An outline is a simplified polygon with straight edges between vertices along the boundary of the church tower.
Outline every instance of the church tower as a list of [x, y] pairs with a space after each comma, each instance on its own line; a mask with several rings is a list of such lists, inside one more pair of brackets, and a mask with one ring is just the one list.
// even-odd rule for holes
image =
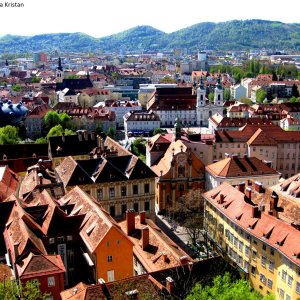
[[63, 79], [63, 73], [64, 75], [63, 69], [61, 63], [61, 59], [59, 56], [58, 65], [58, 66], [56, 70], [56, 82], [58, 83], [62, 83]]
[[217, 106], [223, 106], [223, 90], [221, 82], [221, 75], [219, 75], [217, 80], [217, 84], [214, 91], [214, 104]]
[[181, 120], [177, 117], [175, 120], [174, 126], [175, 132], [175, 141], [176, 141], [181, 138], [181, 133], [182, 125]]
[[200, 81], [199, 88], [198, 86], [197, 93], [197, 107], [204, 107], [206, 103], [205, 97], [206, 95], [206, 89], [205, 89], [202, 76], [201, 75]]

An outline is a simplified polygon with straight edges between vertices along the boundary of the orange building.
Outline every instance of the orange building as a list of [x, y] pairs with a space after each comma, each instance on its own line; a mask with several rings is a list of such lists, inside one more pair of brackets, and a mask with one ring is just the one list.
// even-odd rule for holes
[[113, 218], [99, 205], [93, 201], [89, 195], [82, 191], [79, 187], [75, 187], [59, 200], [61, 207], [66, 206], [72, 206], [72, 209], [68, 212], [69, 216], [83, 215], [84, 217], [79, 234], [84, 244], [82, 248], [84, 257], [89, 267], [85, 270], [90, 278], [96, 282], [101, 278], [108, 282], [123, 279], [133, 275], [133, 244]]
[[181, 131], [180, 127], [176, 129], [175, 140], [171, 142], [164, 154], [155, 165], [152, 165], [151, 168], [156, 174], [158, 176], [156, 180], [156, 192], [155, 207], [156, 211], [166, 211], [175, 206], [178, 199], [189, 191], [198, 189], [204, 187], [205, 170], [205, 166], [198, 156], [191, 149], [187, 147], [181, 139]]

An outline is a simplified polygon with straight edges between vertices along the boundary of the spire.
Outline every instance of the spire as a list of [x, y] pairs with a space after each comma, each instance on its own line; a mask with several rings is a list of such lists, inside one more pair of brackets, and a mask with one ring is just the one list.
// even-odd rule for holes
[[200, 80], [199, 88], [203, 90], [204, 88], [203, 75], [202, 77], [201, 75]]
[[9, 66], [8, 60], [6, 59], [5, 65], [8, 66]]
[[61, 57], [59, 57], [58, 61], [58, 65], [57, 69], [61, 71], [63, 71], [63, 69], [61, 63]]
[[181, 138], [181, 131], [182, 125], [181, 120], [177, 117], [176, 117], [174, 125], [175, 131], [175, 141]]
[[90, 78], [89, 69], [87, 69], [87, 79], [89, 79]]
[[218, 89], [222, 89], [221, 77], [220, 73], [218, 76], [217, 83], [217, 87]]

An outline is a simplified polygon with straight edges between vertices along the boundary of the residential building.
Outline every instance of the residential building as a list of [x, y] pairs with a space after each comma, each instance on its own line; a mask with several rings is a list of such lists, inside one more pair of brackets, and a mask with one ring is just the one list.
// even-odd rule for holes
[[[66, 190], [70, 190], [77, 185], [96, 199], [109, 212], [112, 217], [120, 218], [124, 218], [127, 209], [134, 209], [135, 211], [144, 210], [150, 215], [154, 214], [155, 179], [156, 174], [138, 158], [114, 141], [106, 137], [106, 141], [100, 140], [100, 147], [90, 154], [90, 159], [80, 160], [70, 156], [61, 161], [55, 170], [60, 182], [62, 182]], [[93, 153], [97, 158], [92, 158]]]
[[124, 126], [125, 136], [127, 138], [132, 135], [138, 134], [145, 135], [149, 136], [153, 131], [155, 129], [160, 128], [160, 121], [159, 116], [154, 113], [154, 112], [150, 110], [150, 111], [146, 112], [142, 111], [131, 111], [125, 114], [123, 118], [124, 122]]
[[239, 84], [237, 85], [233, 85], [230, 87], [231, 97], [236, 100], [241, 100], [239, 99], [243, 98], [247, 96], [247, 90], [243, 85]]
[[279, 180], [281, 174], [269, 166], [266, 162], [262, 161], [255, 157], [251, 157], [243, 156], [245, 157], [231, 156], [209, 165], [205, 167], [206, 171], [205, 181], [206, 185], [206, 190], [208, 191], [220, 185], [225, 181], [229, 183], [234, 186], [238, 185], [242, 182], [255, 181], [259, 182], [264, 186], [269, 186], [277, 184]]
[[[300, 272], [299, 247], [298, 242], [300, 238], [299, 223], [299, 206], [298, 202], [299, 193], [294, 191], [295, 186], [299, 187], [299, 176], [295, 177], [280, 184], [280, 189], [275, 191], [264, 187], [256, 183], [247, 187], [240, 185], [236, 188], [225, 182], [219, 186], [203, 194], [205, 201], [205, 214], [206, 226], [209, 237], [214, 242], [216, 247], [239, 269], [250, 282], [254, 289], [265, 295], [272, 292], [276, 299], [298, 299], [300, 292]], [[292, 199], [288, 199], [287, 195], [294, 190]]]
[[247, 125], [240, 130], [234, 130], [215, 131], [214, 159], [219, 160], [225, 157], [226, 152], [230, 155], [234, 154], [242, 157], [246, 154], [250, 157], [256, 157], [261, 160], [270, 162], [272, 167], [282, 174], [283, 177], [287, 178], [299, 172], [300, 146], [300, 136], [298, 132], [294, 131], [285, 131], [278, 126], [266, 124], [259, 125]]
[[293, 117], [289, 115], [287, 115], [287, 117], [283, 119], [280, 120], [279, 125], [283, 130], [288, 131], [300, 131], [300, 120]]

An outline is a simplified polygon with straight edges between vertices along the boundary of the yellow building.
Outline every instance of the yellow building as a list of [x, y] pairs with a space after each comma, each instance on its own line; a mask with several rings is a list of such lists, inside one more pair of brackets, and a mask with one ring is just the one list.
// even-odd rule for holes
[[296, 299], [300, 297], [300, 231], [295, 222], [289, 223], [282, 219], [288, 215], [290, 219], [296, 216], [295, 211], [300, 212], [299, 204], [295, 204], [293, 213], [288, 211], [284, 212], [283, 198], [274, 191], [264, 189], [261, 185], [256, 184], [245, 188], [244, 184], [234, 187], [226, 182], [204, 194], [205, 202], [205, 216], [207, 232], [214, 244], [244, 275], [250, 282], [254, 289], [265, 295], [271, 292], [275, 295], [276, 299]]

